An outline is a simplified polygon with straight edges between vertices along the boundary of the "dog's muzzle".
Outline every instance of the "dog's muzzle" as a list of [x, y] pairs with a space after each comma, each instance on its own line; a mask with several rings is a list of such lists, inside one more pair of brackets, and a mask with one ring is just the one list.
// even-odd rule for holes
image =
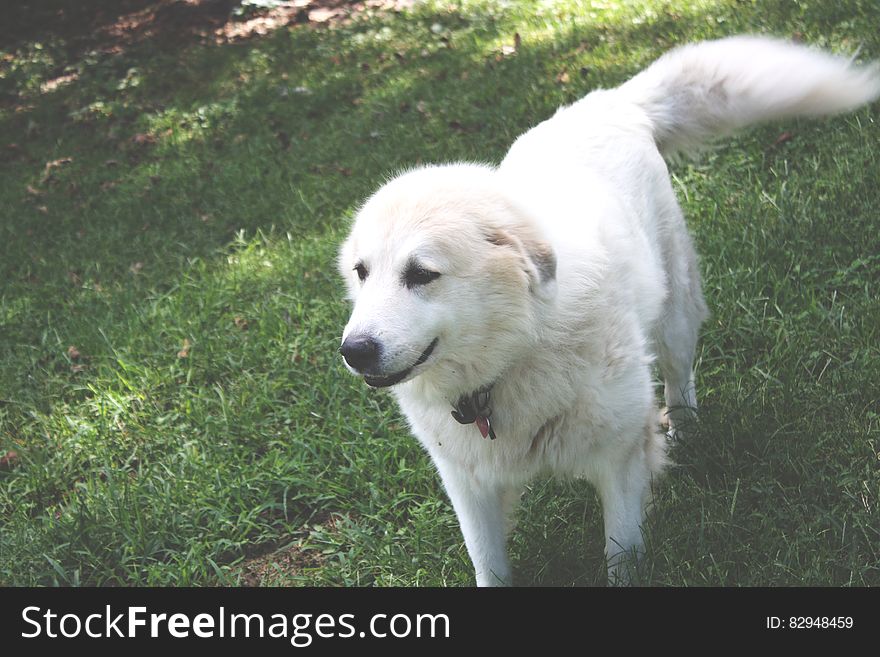
[[413, 370], [424, 363], [429, 359], [438, 343], [439, 338], [435, 338], [412, 365], [398, 372], [388, 375], [376, 375], [367, 373], [375, 370], [379, 362], [382, 350], [381, 345], [371, 338], [363, 336], [357, 336], [345, 340], [340, 350], [347, 364], [353, 369], [362, 374], [366, 383], [373, 388], [389, 387], [404, 380]]

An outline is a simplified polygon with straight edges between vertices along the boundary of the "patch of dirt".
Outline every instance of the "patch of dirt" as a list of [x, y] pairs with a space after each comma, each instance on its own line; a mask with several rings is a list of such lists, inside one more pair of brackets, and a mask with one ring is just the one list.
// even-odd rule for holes
[[305, 575], [305, 570], [322, 567], [326, 558], [320, 551], [302, 546], [310, 533], [316, 531], [336, 532], [339, 524], [353, 519], [351, 514], [333, 513], [324, 511], [315, 515], [309, 523], [299, 532], [290, 537], [290, 542], [275, 542], [252, 546], [247, 552], [247, 557], [238, 567], [241, 585], [253, 587], [260, 586], [289, 585], [291, 578]]
[[256, 35], [264, 35], [279, 28], [293, 24], [319, 24], [339, 22], [347, 19], [357, 13], [370, 9], [396, 11], [413, 6], [415, 0], [292, 0], [261, 12], [257, 15], [240, 21], [228, 21], [220, 27], [214, 30], [215, 41], [220, 43], [249, 38]]
[[193, 41], [222, 44], [265, 35], [282, 27], [299, 24], [325, 24], [346, 20], [356, 13], [371, 10], [397, 11], [413, 5], [415, 0], [285, 0], [266, 8], [237, 12], [242, 0], [80, 0], [74, 3], [67, 0], [45, 0], [39, 3], [14, 3], [4, 10], [4, 19], [0, 24], [0, 46], [13, 49], [26, 43], [61, 40], [71, 56], [80, 56], [90, 51], [121, 53], [133, 44], [155, 42], [159, 45], [179, 45]]
[[279, 549], [275, 549], [265, 554], [245, 560], [240, 567], [241, 585], [251, 587], [271, 585], [275, 583], [284, 584], [286, 576], [302, 575], [306, 569], [320, 567], [324, 560], [320, 553], [310, 550], [304, 550], [298, 543]]

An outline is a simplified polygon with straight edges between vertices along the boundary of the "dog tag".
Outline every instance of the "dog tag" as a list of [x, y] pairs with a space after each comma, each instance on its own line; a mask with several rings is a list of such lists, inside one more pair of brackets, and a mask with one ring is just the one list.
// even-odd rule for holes
[[454, 419], [461, 424], [475, 423], [483, 438], [488, 437], [495, 441], [496, 435], [489, 419], [492, 413], [489, 403], [489, 388], [474, 391], [471, 395], [464, 395], [459, 398], [451, 412]]
[[495, 433], [491, 425], [489, 418], [481, 415], [476, 418], [475, 422], [483, 438], [490, 437], [493, 441], [496, 437]]

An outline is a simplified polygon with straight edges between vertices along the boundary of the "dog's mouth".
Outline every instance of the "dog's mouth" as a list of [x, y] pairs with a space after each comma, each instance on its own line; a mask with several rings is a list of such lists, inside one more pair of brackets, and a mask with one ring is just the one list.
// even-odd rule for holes
[[420, 356], [414, 364], [403, 370], [393, 374], [385, 376], [374, 376], [364, 375], [365, 382], [370, 386], [376, 388], [388, 387], [396, 384], [404, 380], [414, 369], [428, 360], [437, 345], [439, 338], [435, 338]]

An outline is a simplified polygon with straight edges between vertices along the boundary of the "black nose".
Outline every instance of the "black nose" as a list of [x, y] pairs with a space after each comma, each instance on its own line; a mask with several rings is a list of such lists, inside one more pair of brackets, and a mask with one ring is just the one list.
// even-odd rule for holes
[[348, 365], [360, 372], [362, 372], [374, 369], [378, 362], [381, 350], [380, 344], [370, 336], [362, 335], [356, 335], [354, 336], [349, 336], [342, 344], [340, 351]]

